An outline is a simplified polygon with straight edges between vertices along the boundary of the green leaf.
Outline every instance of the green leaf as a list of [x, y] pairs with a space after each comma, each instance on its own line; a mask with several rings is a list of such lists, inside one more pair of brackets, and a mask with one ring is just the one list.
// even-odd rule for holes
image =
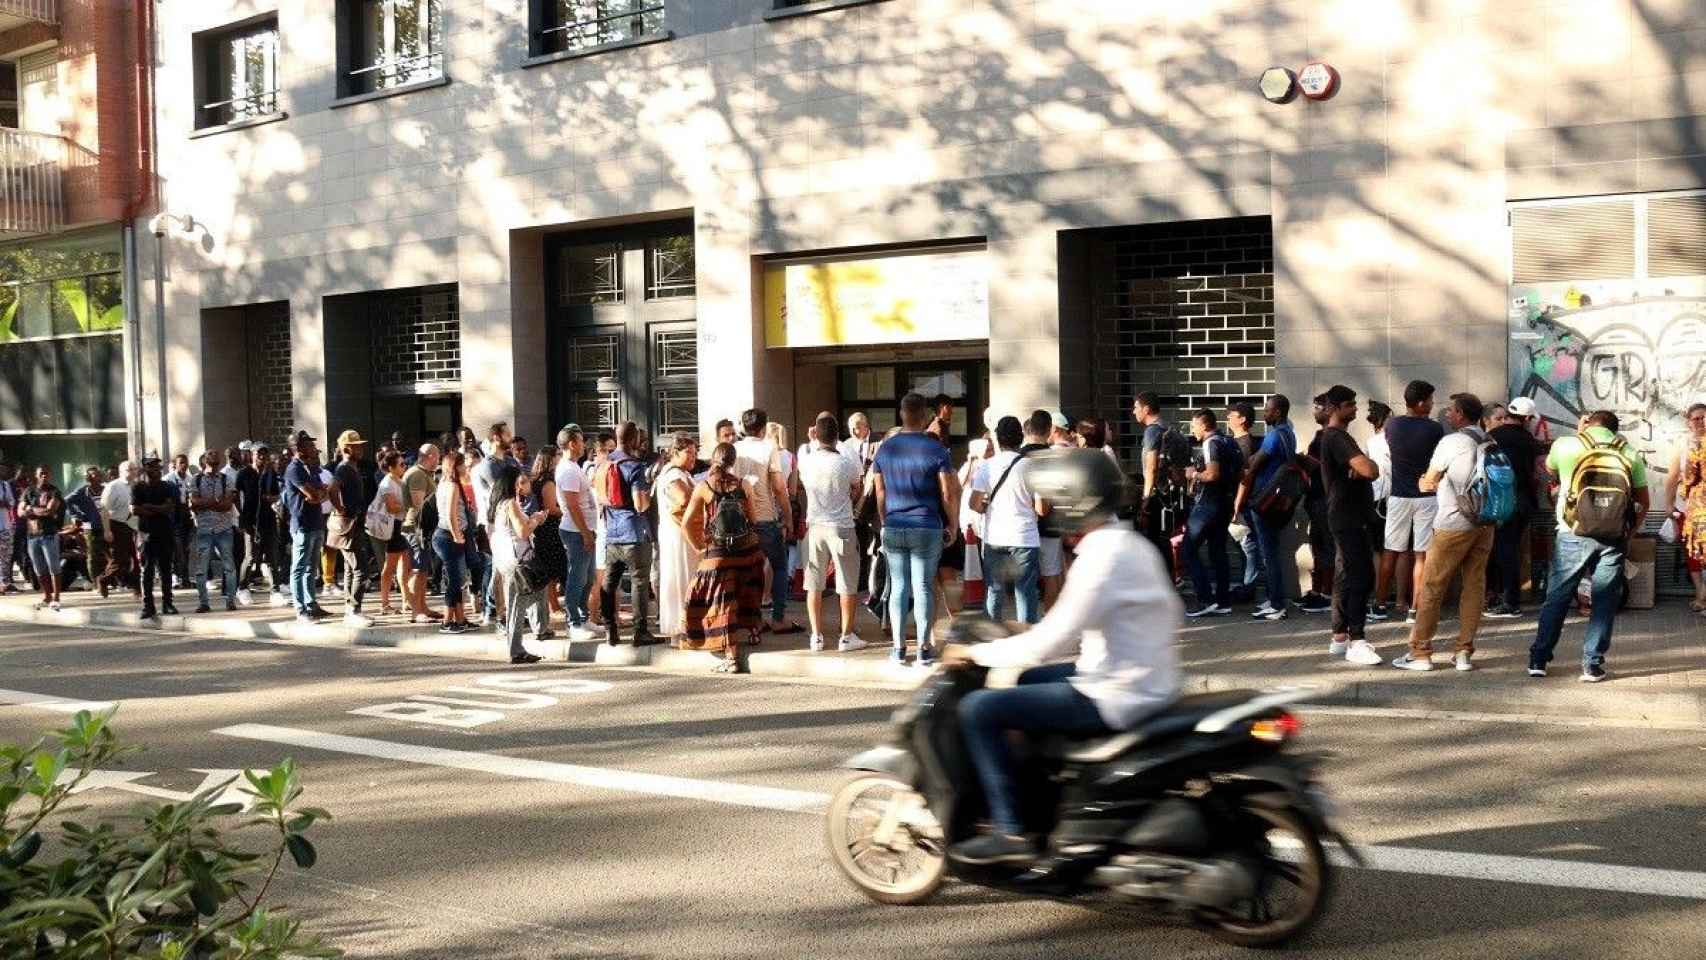
[[293, 860], [299, 868], [307, 869], [312, 867], [317, 859], [315, 848], [307, 838], [299, 834], [291, 834], [286, 839], [286, 844]]
[[28, 835], [17, 839], [0, 855], [0, 866], [14, 869], [22, 866], [30, 861], [40, 849], [42, 842], [42, 835], [38, 832], [33, 832]]

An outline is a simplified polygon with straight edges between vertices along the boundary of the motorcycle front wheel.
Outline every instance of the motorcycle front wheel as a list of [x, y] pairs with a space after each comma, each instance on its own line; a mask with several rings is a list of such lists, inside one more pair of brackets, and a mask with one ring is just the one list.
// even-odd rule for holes
[[927, 901], [942, 884], [945, 874], [945, 846], [942, 830], [920, 795], [900, 779], [880, 773], [861, 773], [847, 780], [833, 795], [827, 813], [826, 832], [831, 854], [839, 870], [868, 898], [888, 905], [912, 905]]
[[1231, 908], [1200, 917], [1217, 940], [1245, 948], [1264, 948], [1282, 945], [1302, 935], [1318, 918], [1330, 891], [1332, 873], [1319, 837], [1306, 820], [1291, 809], [1252, 804], [1240, 811], [1255, 820], [1253, 833], [1257, 842], [1250, 852], [1257, 875], [1255, 895]]

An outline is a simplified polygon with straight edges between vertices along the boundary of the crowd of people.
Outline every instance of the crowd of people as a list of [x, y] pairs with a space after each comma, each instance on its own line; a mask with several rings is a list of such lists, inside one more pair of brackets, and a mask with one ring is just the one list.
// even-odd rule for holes
[[[348, 627], [374, 624], [367, 594], [378, 590], [377, 614], [434, 624], [447, 635], [489, 627], [503, 633], [514, 663], [536, 662], [525, 641], [550, 639], [558, 615], [570, 639], [674, 645], [715, 654], [718, 671], [741, 670], [744, 652], [768, 636], [808, 631], [811, 651], [864, 649], [855, 622], [861, 601], [885, 626], [893, 662], [932, 665], [931, 623], [948, 602], [950, 577], [963, 578], [962, 603], [1033, 625], [1057, 600], [1072, 551], [1053, 528], [1050, 500], [1026, 481], [1031, 454], [1058, 446], [1102, 450], [1118, 464], [1109, 423], [1039, 410], [1020, 416], [985, 410], [986, 431], [955, 457], [950, 399], [908, 395], [899, 404], [899, 426], [878, 437], [863, 414], [817, 416], [800, 448], [759, 408], [718, 423], [708, 457], [688, 432], [655, 441], [632, 422], [591, 435], [573, 423], [537, 452], [503, 422], [410, 447], [399, 432], [373, 450], [356, 430], [343, 430], [324, 462], [316, 438], [299, 430], [275, 451], [260, 441], [206, 451], [192, 467], [187, 456], [89, 467], [76, 491], [61, 493], [48, 467], [0, 469], [0, 591], [14, 592], [14, 560], [50, 609], [78, 578], [102, 594], [129, 589], [147, 618], [177, 613], [173, 589], [196, 591], [196, 613], [253, 605], [262, 590], [306, 624], [326, 620], [333, 603]], [[1434, 386], [1417, 380], [1406, 387], [1402, 414], [1369, 400], [1367, 450], [1348, 431], [1361, 412], [1355, 392], [1338, 385], [1313, 399], [1316, 435], [1300, 448], [1285, 395], [1269, 396], [1260, 414], [1248, 403], [1190, 412], [1187, 431], [1171, 425], [1157, 395], [1139, 394], [1132, 410], [1142, 434], [1130, 521], [1168, 558], [1192, 619], [1231, 616], [1235, 604], [1262, 598], [1251, 618], [1283, 621], [1295, 610], [1331, 615], [1329, 653], [1369, 667], [1386, 662], [1367, 639], [1366, 624], [1404, 615], [1412, 630], [1395, 668], [1429, 671], [1442, 606], [1455, 589], [1459, 606], [1454, 667], [1471, 670], [1480, 619], [1520, 617], [1524, 580], [1550, 550], [1528, 672], [1543, 677], [1580, 581], [1591, 582], [1582, 680], [1600, 680], [1625, 584], [1627, 545], [1650, 507], [1645, 462], [1621, 438], [1615, 413], [1584, 414], [1575, 435], [1553, 439], [1528, 397], [1490, 406], [1456, 393], [1436, 419]], [[1706, 403], [1685, 412], [1690, 433], [1665, 475], [1666, 535], [1683, 543], [1696, 593], [1691, 608], [1706, 612]], [[1311, 589], [1299, 588], [1292, 530], [1311, 545]], [[794, 591], [804, 593], [807, 626], [787, 620]], [[1549, 509], [1552, 536], [1529, 535]]]

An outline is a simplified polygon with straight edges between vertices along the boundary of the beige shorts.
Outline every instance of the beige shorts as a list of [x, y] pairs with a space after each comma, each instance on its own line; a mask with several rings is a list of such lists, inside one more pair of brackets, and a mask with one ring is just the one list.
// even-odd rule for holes
[[807, 591], [821, 591], [825, 588], [829, 571], [832, 566], [835, 572], [837, 593], [845, 597], [857, 593], [860, 564], [858, 539], [854, 528], [843, 529], [809, 524], [806, 535], [805, 566], [804, 580]]
[[1384, 548], [1396, 552], [1424, 552], [1428, 549], [1433, 533], [1433, 526], [1437, 511], [1437, 498], [1432, 495], [1419, 498], [1388, 497]]

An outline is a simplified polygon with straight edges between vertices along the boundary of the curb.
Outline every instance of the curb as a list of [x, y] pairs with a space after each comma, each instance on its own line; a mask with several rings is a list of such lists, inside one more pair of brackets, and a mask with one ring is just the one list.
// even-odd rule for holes
[[[1706, 726], [1706, 690], [1675, 688], [1640, 690], [1623, 687], [1585, 687], [1564, 676], [1521, 684], [1491, 683], [1441, 670], [1433, 674], [1398, 680], [1352, 680], [1315, 684], [1305, 677], [1302, 687], [1311, 691], [1306, 701], [1322, 705], [1544, 717], [1563, 717]], [[429, 629], [395, 626], [353, 629], [331, 624], [311, 625], [288, 620], [253, 620], [206, 615], [161, 617], [157, 623], [143, 623], [139, 613], [114, 609], [37, 610], [19, 605], [0, 605], [0, 622], [185, 634], [200, 637], [326, 647], [370, 647], [420, 655], [506, 661], [507, 646], [500, 636], [487, 632], [448, 636]], [[747, 655], [748, 673], [758, 677], [904, 689], [916, 687], [922, 675], [916, 668], [890, 663], [886, 657], [847, 657], [796, 651], [754, 651]], [[664, 645], [641, 647], [557, 638], [531, 647], [548, 660], [612, 667], [643, 667], [670, 672], [709, 676], [717, 658], [708, 652], [675, 650]], [[1253, 681], [1248, 675], [1196, 674], [1185, 677], [1185, 694], [1277, 686]]]

